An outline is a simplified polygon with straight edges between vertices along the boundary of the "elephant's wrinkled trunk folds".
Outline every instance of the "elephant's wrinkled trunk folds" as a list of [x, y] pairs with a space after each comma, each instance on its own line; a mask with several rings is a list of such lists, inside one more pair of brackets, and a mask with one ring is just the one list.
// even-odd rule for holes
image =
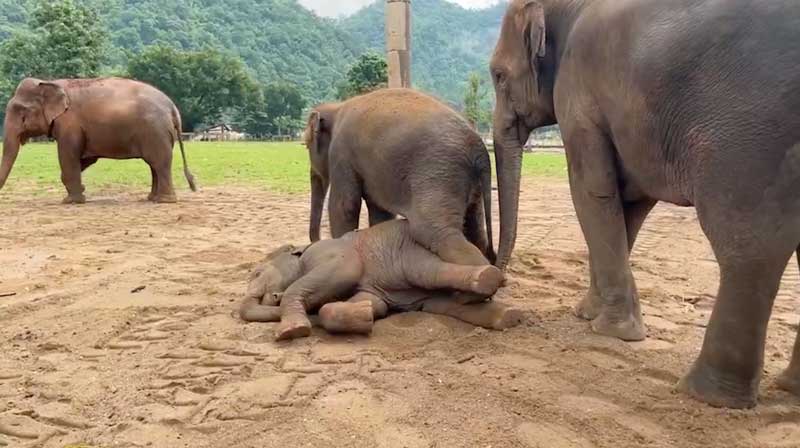
[[2, 159], [0, 166], [0, 189], [2, 189], [9, 175], [18, 155], [20, 146], [20, 139], [18, 133], [6, 124], [4, 134], [4, 139]]
[[499, 195], [500, 235], [496, 266], [501, 269], [505, 269], [509, 262], [514, 248], [517, 234], [517, 225], [523, 148], [517, 126], [506, 126], [496, 122], [494, 140]]

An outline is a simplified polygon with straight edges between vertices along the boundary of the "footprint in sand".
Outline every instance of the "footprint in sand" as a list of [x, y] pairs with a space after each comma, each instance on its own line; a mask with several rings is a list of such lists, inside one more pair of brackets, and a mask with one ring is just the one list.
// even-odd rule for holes
[[525, 422], [517, 428], [517, 437], [524, 446], [531, 448], [594, 448], [594, 445], [571, 429], [561, 425], [547, 422]]
[[781, 422], [766, 426], [757, 432], [754, 437], [758, 447], [769, 448], [795, 448], [800, 446], [800, 424], [793, 422]]
[[365, 443], [369, 441], [368, 445], [383, 448], [405, 447], [410, 448], [427, 448], [432, 444], [413, 427], [402, 423], [409, 413], [408, 405], [402, 398], [387, 394], [376, 395], [369, 386], [359, 381], [347, 381], [330, 385], [313, 404], [318, 414], [324, 416], [319, 425], [327, 427], [332, 431], [343, 430], [350, 434], [359, 434]]
[[610, 350], [593, 349], [586, 352], [581, 353], [581, 357], [587, 359], [593, 366], [607, 370], [616, 371], [626, 371], [632, 369], [632, 362], [625, 356]]

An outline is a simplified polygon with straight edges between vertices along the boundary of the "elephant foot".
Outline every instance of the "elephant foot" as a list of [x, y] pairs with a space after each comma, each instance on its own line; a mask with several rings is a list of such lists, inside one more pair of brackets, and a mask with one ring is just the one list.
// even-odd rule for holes
[[84, 195], [82, 194], [78, 194], [80, 195], [69, 195], [65, 197], [62, 201], [62, 204], [84, 204], [86, 203], [86, 199]]
[[372, 302], [367, 300], [358, 302], [346, 302], [330, 303], [323, 306], [319, 311], [320, 323], [323, 328], [331, 333], [343, 333], [366, 334], [371, 333], [374, 323], [374, 314]]
[[596, 319], [602, 312], [603, 305], [601, 297], [594, 291], [590, 289], [582, 300], [575, 308], [575, 315], [581, 319], [590, 320], [590, 321]]
[[276, 334], [276, 340], [279, 341], [290, 340], [310, 336], [312, 327], [312, 324], [306, 316], [295, 316], [293, 317], [284, 318], [279, 325]]
[[726, 375], [720, 375], [709, 367], [701, 367], [699, 363], [695, 363], [688, 375], [683, 378], [676, 386], [676, 390], [710, 406], [719, 408], [746, 409], [755, 407], [757, 403], [757, 381], [751, 382], [732, 381], [723, 379]]
[[150, 200], [159, 203], [177, 203], [177, 196], [173, 193], [174, 194], [169, 194], [157, 195], [152, 199]]
[[781, 389], [794, 395], [800, 398], [800, 373], [788, 369], [784, 372], [778, 377], [776, 381], [776, 385]]
[[490, 265], [477, 269], [470, 282], [470, 289], [474, 292], [488, 297], [496, 293], [498, 289], [502, 286], [505, 281], [505, 277], [502, 271], [496, 267]]
[[524, 314], [521, 309], [500, 304], [494, 302], [497, 307], [493, 310], [494, 318], [491, 327], [491, 329], [500, 331], [516, 327], [523, 322]]
[[646, 339], [646, 330], [640, 314], [636, 313], [626, 313], [622, 315], [613, 312], [606, 308], [590, 323], [593, 331], [598, 334], [617, 338], [626, 341], [640, 341]]

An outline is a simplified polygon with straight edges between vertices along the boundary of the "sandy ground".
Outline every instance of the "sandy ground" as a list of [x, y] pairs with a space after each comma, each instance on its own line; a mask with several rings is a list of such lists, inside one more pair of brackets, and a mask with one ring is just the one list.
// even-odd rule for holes
[[249, 271], [267, 250], [287, 242], [305, 242], [307, 199], [243, 189], [209, 189], [197, 194], [183, 194], [180, 205], [155, 205], [140, 201], [146, 192], [90, 192], [90, 204], [62, 207], [58, 187], [39, 197], [22, 193], [0, 195], [0, 293], [18, 293], [0, 300], [0, 445], [57, 447], [82, 442], [94, 447], [556, 447], [800, 447], [800, 400], [775, 389], [773, 379], [786, 366], [800, 315], [800, 278], [793, 262], [787, 272], [770, 328], [760, 406], [747, 412], [710, 409], [671, 391], [698, 351], [716, 289], [718, 269], [692, 210], [659, 205], [643, 229], [632, 260], [651, 338], [635, 345], [597, 336], [570, 311], [588, 287], [586, 252], [565, 183], [535, 181], [524, 185], [520, 232], [510, 284], [497, 298], [526, 309], [527, 324], [505, 332], [487, 332], [448, 318], [417, 313], [395, 315], [378, 323], [371, 337], [334, 337], [317, 330], [311, 338], [282, 344], [272, 342], [272, 324], [243, 324], [232, 314], [242, 296]]

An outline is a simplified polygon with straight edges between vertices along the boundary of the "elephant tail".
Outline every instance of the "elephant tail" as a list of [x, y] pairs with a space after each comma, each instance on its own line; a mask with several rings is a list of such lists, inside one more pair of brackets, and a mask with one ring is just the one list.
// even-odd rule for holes
[[478, 163], [479, 176], [481, 187], [481, 194], [483, 201], [483, 206], [488, 244], [487, 249], [488, 253], [486, 255], [492, 265], [496, 262], [496, 254], [494, 249], [494, 245], [492, 225], [492, 175], [491, 162], [488, 153], [484, 147], [484, 149]]
[[182, 157], [184, 174], [191, 190], [196, 193], [197, 188], [194, 176], [189, 169], [183, 141], [182, 138], [182, 124], [180, 114], [176, 107], [173, 107], [173, 121]]

